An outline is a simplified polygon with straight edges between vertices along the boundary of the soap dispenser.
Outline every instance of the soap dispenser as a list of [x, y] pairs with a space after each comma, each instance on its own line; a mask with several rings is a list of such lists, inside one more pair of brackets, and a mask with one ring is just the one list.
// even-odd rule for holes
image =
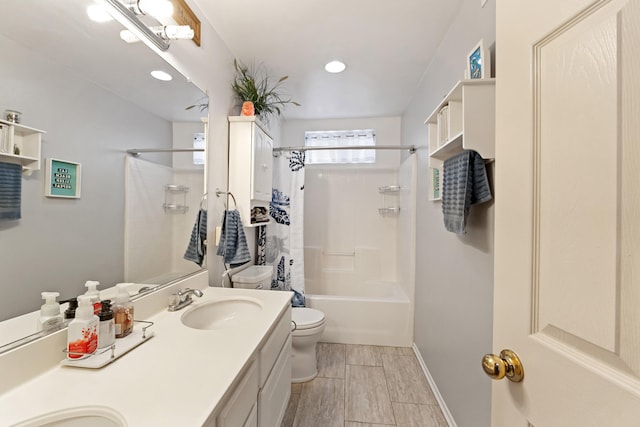
[[111, 346], [115, 341], [115, 333], [114, 314], [111, 308], [111, 300], [104, 300], [102, 303], [101, 311], [98, 316], [99, 320], [98, 349], [100, 349]]
[[45, 300], [45, 304], [41, 306], [40, 315], [38, 320], [37, 329], [40, 331], [52, 331], [60, 329], [63, 323], [63, 318], [60, 309], [60, 304], [55, 300], [59, 296], [59, 292], [42, 292], [41, 294], [43, 299]]
[[91, 302], [93, 306], [94, 310], [94, 314], [97, 315], [100, 313], [101, 309], [100, 294], [96, 287], [101, 283], [97, 281], [86, 281], [85, 286], [87, 290], [84, 295], [87, 295], [91, 297]]
[[80, 358], [87, 354], [91, 354], [96, 351], [98, 343], [98, 329], [99, 321], [98, 316], [93, 314], [93, 306], [91, 302], [91, 297], [87, 295], [80, 295], [78, 298], [78, 308], [76, 309], [75, 318], [68, 324], [67, 358], [72, 360]]
[[124, 283], [120, 283], [116, 285], [117, 291], [115, 299], [115, 303], [112, 308], [114, 313], [115, 329], [115, 338], [122, 338], [130, 334], [133, 330], [134, 310], [133, 304], [129, 301], [128, 284]]

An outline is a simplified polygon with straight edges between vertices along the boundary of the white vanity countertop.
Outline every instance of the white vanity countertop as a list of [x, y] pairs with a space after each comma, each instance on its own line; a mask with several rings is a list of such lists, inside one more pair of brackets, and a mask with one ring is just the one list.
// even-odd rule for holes
[[[0, 426], [9, 426], [36, 416], [67, 408], [92, 405], [106, 406], [117, 411], [126, 419], [128, 426], [201, 426], [216, 408], [232, 383], [250, 360], [273, 325], [290, 303], [291, 294], [286, 292], [217, 288], [205, 288], [203, 298], [196, 298], [193, 304], [177, 312], [163, 311], [147, 319], [154, 322], [154, 337], [105, 367], [98, 369], [86, 369], [59, 365], [0, 395]], [[247, 296], [260, 300], [264, 307], [251, 321], [216, 330], [196, 330], [183, 325], [179, 318], [191, 307], [228, 296]], [[61, 350], [61, 361], [65, 357]]]

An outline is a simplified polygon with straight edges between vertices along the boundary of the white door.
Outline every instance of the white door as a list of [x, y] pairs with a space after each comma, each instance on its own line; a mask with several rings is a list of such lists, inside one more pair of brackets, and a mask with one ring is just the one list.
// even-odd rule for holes
[[640, 0], [497, 0], [496, 124], [494, 353], [509, 348], [518, 354], [524, 368], [524, 381], [517, 383], [505, 379], [493, 382], [492, 423], [494, 427], [640, 426]]

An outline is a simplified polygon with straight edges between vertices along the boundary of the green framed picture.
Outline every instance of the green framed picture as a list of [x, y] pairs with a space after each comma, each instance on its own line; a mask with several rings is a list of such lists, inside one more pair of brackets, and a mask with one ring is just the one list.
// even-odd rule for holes
[[64, 160], [49, 158], [46, 162], [46, 173], [45, 196], [49, 197], [70, 198], [80, 198], [81, 192], [81, 164]]

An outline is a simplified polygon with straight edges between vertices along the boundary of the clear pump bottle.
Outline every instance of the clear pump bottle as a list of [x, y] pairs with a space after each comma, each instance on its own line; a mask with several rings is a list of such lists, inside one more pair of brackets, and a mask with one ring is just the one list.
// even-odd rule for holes
[[114, 313], [115, 325], [115, 338], [122, 338], [130, 334], [133, 330], [134, 312], [134, 306], [129, 300], [129, 294], [127, 290], [127, 283], [121, 283], [116, 285], [117, 291], [115, 301], [115, 303], [112, 308]]
[[46, 303], [41, 306], [40, 315], [38, 320], [37, 329], [40, 331], [52, 331], [60, 329], [63, 324], [63, 319], [59, 303], [55, 300], [59, 296], [59, 292], [42, 292], [41, 294]]

